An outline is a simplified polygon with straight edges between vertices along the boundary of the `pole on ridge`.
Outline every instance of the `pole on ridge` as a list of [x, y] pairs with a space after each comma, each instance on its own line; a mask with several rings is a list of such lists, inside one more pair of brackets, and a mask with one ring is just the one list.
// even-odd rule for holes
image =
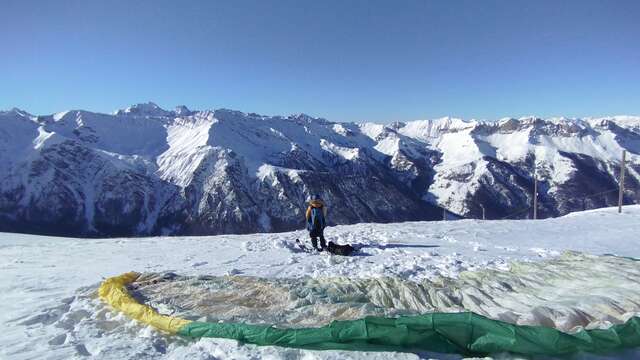
[[534, 169], [533, 173], [534, 181], [533, 205], [533, 219], [536, 220], [537, 218], [537, 208], [538, 208], [537, 204], [538, 198], [537, 200], [538, 194], [538, 184], [536, 170], [535, 158], [534, 160]]
[[626, 150], [623, 150], [622, 155], [622, 160], [620, 173], [619, 186], [619, 194], [618, 209], [618, 213], [622, 212], [623, 199], [624, 195], [624, 184], [626, 156]]

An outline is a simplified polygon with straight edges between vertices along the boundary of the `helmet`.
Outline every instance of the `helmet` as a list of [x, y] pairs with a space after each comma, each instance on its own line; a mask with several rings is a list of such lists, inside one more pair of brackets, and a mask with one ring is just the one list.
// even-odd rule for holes
[[311, 200], [321, 200], [321, 198], [319, 194], [315, 194], [311, 196]]

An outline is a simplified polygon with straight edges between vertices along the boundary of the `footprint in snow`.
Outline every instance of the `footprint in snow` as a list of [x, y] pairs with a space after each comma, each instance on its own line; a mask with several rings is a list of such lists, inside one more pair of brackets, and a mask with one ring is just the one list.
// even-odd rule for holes
[[236, 258], [237, 259], [233, 259], [220, 263], [223, 265], [229, 264], [237, 262], [243, 258], [247, 256], [246, 255], [242, 255]]
[[459, 241], [454, 238], [446, 235], [444, 235], [441, 239], [449, 242], [450, 243], [456, 243]]
[[203, 266], [208, 264], [208, 262], [204, 261], [202, 262], [197, 262], [193, 264], [192, 263], [192, 267], [198, 267]]

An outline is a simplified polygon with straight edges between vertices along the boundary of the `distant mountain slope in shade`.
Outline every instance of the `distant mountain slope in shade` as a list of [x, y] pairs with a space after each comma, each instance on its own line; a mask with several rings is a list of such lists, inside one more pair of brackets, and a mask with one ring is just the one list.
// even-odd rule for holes
[[75, 236], [124, 236], [241, 233], [280, 231], [303, 228], [305, 199], [311, 194], [319, 193], [329, 205], [329, 224], [442, 219], [442, 208], [464, 217], [480, 217], [483, 205], [489, 218], [500, 218], [527, 208], [531, 202], [534, 160], [540, 180], [540, 217], [558, 216], [585, 207], [612, 205], [618, 200], [615, 192], [589, 198], [584, 196], [616, 188], [621, 150], [628, 150], [627, 202], [640, 200], [640, 117], [624, 116], [582, 119], [503, 119], [497, 122], [481, 122], [447, 118], [386, 125], [367, 123], [336, 123], [303, 115], [269, 117], [229, 110], [192, 111], [182, 105], [171, 112], [152, 103], [135, 105], [108, 115], [79, 110], [38, 117], [17, 109], [0, 113], [0, 230]]

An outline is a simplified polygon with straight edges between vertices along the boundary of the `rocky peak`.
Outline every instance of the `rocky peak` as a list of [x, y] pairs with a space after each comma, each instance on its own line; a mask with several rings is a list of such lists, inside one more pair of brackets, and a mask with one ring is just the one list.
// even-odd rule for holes
[[193, 114], [194, 113], [185, 106], [186, 105], [180, 105], [175, 107], [174, 113], [179, 116], [188, 116]]
[[147, 102], [133, 105], [124, 109], [118, 110], [115, 115], [122, 115], [145, 116], [158, 116], [162, 117], [171, 116], [171, 112], [165, 110], [160, 107], [156, 104], [152, 102]]

